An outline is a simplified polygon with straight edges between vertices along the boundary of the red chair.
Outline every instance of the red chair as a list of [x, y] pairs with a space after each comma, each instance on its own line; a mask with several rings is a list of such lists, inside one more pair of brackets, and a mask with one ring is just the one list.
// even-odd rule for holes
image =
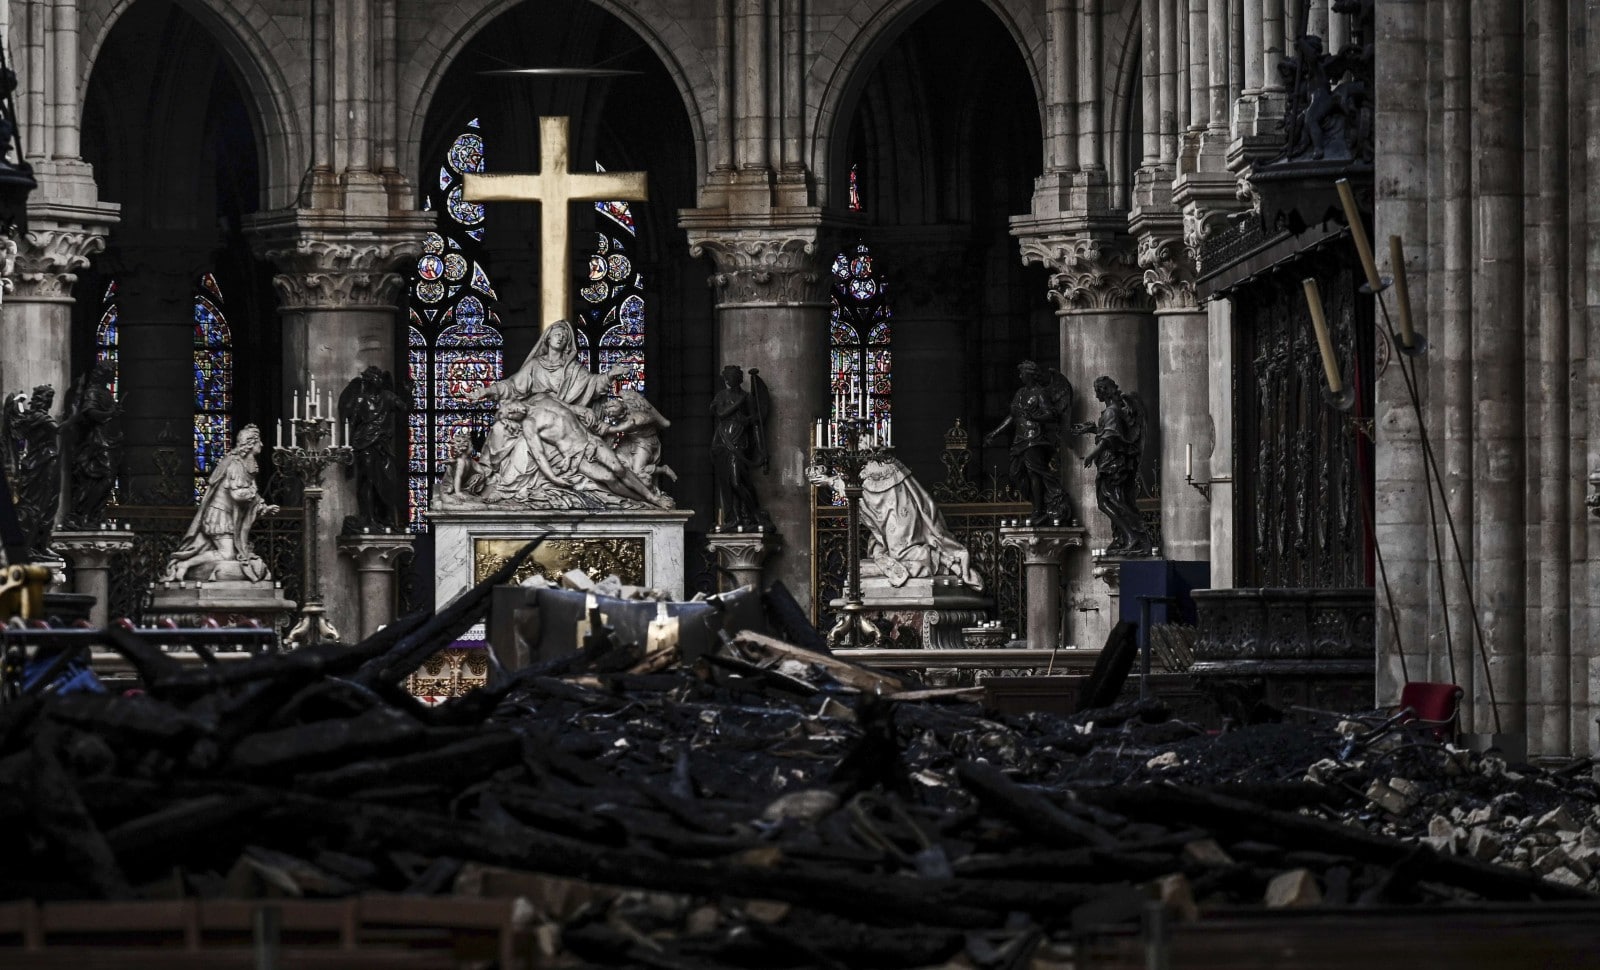
[[1437, 740], [1449, 742], [1455, 737], [1463, 689], [1456, 684], [1428, 682], [1408, 682], [1403, 687], [1395, 720], [1410, 727], [1428, 728]]

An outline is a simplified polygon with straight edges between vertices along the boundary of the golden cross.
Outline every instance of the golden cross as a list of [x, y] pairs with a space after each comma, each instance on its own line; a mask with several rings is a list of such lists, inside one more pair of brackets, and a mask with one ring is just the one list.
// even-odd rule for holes
[[574, 308], [570, 302], [570, 241], [568, 203], [572, 201], [648, 201], [645, 172], [575, 173], [568, 171], [569, 119], [565, 117], [540, 117], [540, 173], [465, 174], [462, 198], [472, 202], [501, 201], [533, 201], [541, 203], [541, 307], [537, 320], [541, 328], [558, 319], [569, 319]]

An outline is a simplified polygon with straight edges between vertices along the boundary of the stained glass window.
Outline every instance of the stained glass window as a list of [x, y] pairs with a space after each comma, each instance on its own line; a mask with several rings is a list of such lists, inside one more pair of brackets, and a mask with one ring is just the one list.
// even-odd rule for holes
[[853, 211], [861, 211], [863, 207], [860, 188], [858, 166], [852, 163], [848, 178], [848, 188], [849, 208]]
[[96, 327], [95, 340], [95, 360], [109, 362], [112, 369], [112, 386], [113, 396], [118, 393], [120, 375], [119, 370], [119, 341], [117, 291], [117, 283], [113, 281], [108, 284], [102, 300], [102, 312]]
[[451, 437], [459, 426], [481, 436], [493, 417], [493, 402], [469, 403], [462, 397], [469, 388], [499, 380], [504, 369], [497, 296], [484, 262], [483, 244], [487, 222], [485, 206], [464, 200], [462, 175], [484, 171], [485, 139], [479, 120], [473, 119], [459, 132], [446, 151], [435, 180], [430, 181], [424, 208], [436, 213], [436, 229], [426, 235], [422, 252], [413, 268], [408, 332], [407, 367], [417, 403], [408, 425], [408, 474], [409, 520], [413, 532], [426, 529], [425, 511], [432, 485], [448, 464]]
[[839, 253], [832, 264], [832, 306], [830, 332], [831, 420], [836, 426], [840, 418], [866, 416], [872, 421], [869, 431], [881, 442], [892, 442], [892, 386], [891, 309], [886, 295], [887, 286], [876, 270], [875, 260], [866, 244], [858, 244], [852, 251]]
[[195, 496], [199, 498], [216, 463], [226, 452], [231, 434], [233, 379], [231, 332], [222, 309], [223, 299], [214, 277], [208, 273], [200, 277], [193, 303], [194, 421], [194, 462]]
[[[628, 368], [633, 376], [613, 383], [616, 390], [626, 385], [644, 393], [646, 386], [644, 343], [646, 308], [643, 277], [627, 248], [636, 237], [638, 225], [629, 205], [626, 201], [595, 202], [595, 239], [578, 285], [580, 301], [577, 324], [579, 354], [586, 366], [598, 373], [620, 365]], [[598, 348], [597, 356], [590, 353], [591, 346]], [[597, 162], [596, 170], [605, 171]]]

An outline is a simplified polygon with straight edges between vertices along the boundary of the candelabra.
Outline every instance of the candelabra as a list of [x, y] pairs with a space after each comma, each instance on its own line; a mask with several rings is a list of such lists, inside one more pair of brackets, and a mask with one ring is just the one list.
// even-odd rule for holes
[[831, 646], [860, 647], [864, 633], [868, 640], [877, 640], [877, 630], [865, 616], [865, 607], [861, 597], [860, 574], [860, 502], [863, 491], [862, 472], [866, 464], [881, 457], [885, 449], [873, 431], [873, 419], [858, 416], [841, 418], [836, 423], [839, 434], [834, 445], [817, 447], [818, 462], [836, 471], [843, 483], [847, 510], [847, 577], [842, 616], [827, 636]]
[[[283, 422], [279, 422], [274, 461], [280, 470], [301, 480], [304, 494], [303, 543], [304, 577], [300, 617], [286, 639], [298, 647], [341, 639], [338, 631], [325, 615], [317, 554], [320, 541], [319, 508], [323, 492], [323, 474], [330, 465], [352, 463], [354, 450], [348, 444], [348, 429], [341, 435], [333, 418], [326, 413], [331, 410], [331, 394], [324, 403], [319, 402], [314, 381], [302, 416], [298, 395], [294, 399], [294, 413], [289, 421], [289, 443], [285, 445], [283, 439]], [[326, 447], [322, 445], [324, 437], [330, 441]]]

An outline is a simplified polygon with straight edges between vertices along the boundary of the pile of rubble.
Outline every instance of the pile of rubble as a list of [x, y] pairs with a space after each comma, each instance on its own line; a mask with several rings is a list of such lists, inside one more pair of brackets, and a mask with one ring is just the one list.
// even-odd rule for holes
[[[963, 690], [932, 690], [758, 633], [734, 633], [691, 662], [663, 662], [661, 645], [622, 642], [594, 618], [582, 650], [505, 676], [497, 686], [429, 709], [400, 688], [409, 671], [484, 613], [489, 587], [517, 561], [436, 616], [407, 618], [359, 645], [319, 647], [224, 667], [185, 669], [107, 633], [141, 671], [146, 693], [121, 699], [80, 693], [25, 698], [0, 712], [0, 898], [329, 897], [374, 892], [511, 895], [527, 900], [525, 928], [545, 951], [608, 966], [924, 966], [962, 955], [970, 966], [1014, 966], [1080, 930], [1138, 918], [1154, 899], [1189, 920], [1215, 907], [1395, 904], [1590, 899], [1595, 787], [1586, 776], [1506, 769], [1430, 744], [1337, 758], [1344, 740], [1334, 730], [1268, 725], [1211, 738], [1149, 701], [1072, 717], [992, 715]], [[1379, 779], [1405, 803], [1372, 788]]]

